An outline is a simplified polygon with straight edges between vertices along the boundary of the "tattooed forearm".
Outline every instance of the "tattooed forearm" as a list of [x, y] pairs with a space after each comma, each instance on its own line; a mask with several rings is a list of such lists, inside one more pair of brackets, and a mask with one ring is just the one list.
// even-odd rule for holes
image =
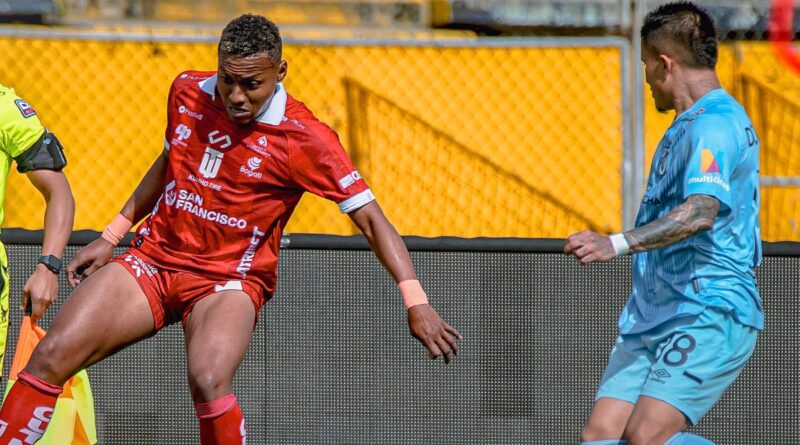
[[719, 210], [719, 201], [715, 198], [708, 195], [690, 195], [687, 200], [662, 218], [624, 233], [632, 252], [639, 252], [662, 247], [689, 237], [703, 231], [711, 228]]

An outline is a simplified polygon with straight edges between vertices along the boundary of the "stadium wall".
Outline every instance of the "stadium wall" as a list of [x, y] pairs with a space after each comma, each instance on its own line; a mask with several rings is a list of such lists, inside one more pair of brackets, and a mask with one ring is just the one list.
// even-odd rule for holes
[[[450, 367], [427, 359], [423, 348], [409, 336], [401, 296], [361, 237], [290, 235], [283, 240], [277, 293], [260, 314], [251, 347], [234, 383], [249, 429], [248, 444], [274, 444], [575, 444], [615, 337], [616, 319], [630, 288], [630, 258], [584, 267], [560, 253], [563, 239], [513, 239], [406, 238], [414, 263], [436, 309], [464, 335], [459, 355]], [[800, 363], [800, 338], [796, 334], [800, 288], [796, 275], [800, 263], [799, 243], [765, 243], [766, 259], [757, 274], [767, 318], [767, 328], [760, 336], [755, 354], [739, 379], [695, 430], [717, 443], [729, 445], [800, 444]], [[185, 360], [180, 328], [175, 325], [89, 369], [94, 394], [100, 443], [108, 445], [137, 443], [198, 444], [196, 421], [185, 379]], [[10, 229], [1, 235], [8, 248], [12, 279], [9, 351], [13, 351], [21, 314], [17, 303], [25, 278], [32, 272], [40, 249], [41, 234]], [[65, 257], [70, 258], [81, 244], [97, 237], [95, 232], [76, 233]], [[60, 299], [48, 313], [43, 324], [46, 328], [68, 293], [64, 276], [60, 277]]]
[[[290, 62], [286, 88], [335, 129], [399, 231], [406, 235], [475, 237], [479, 236], [562, 237], [588, 227], [608, 233], [622, 229], [624, 201], [635, 201], [643, 185], [630, 183], [632, 170], [648, 171], [651, 154], [672, 117], [656, 113], [646, 92], [644, 165], [633, 165], [630, 136], [630, 46], [620, 38], [564, 39], [456, 39], [438, 40], [287, 40], [284, 57]], [[217, 36], [52, 32], [0, 28], [0, 53], [16, 63], [4, 65], [0, 81], [17, 89], [39, 112], [44, 123], [64, 141], [70, 162], [66, 170], [77, 198], [76, 228], [101, 230], [131, 192], [162, 147], [166, 96], [171, 80], [185, 69], [215, 70]], [[799, 100], [795, 79], [784, 71], [765, 43], [739, 42], [726, 45], [721, 51], [719, 69], [724, 86], [741, 97], [741, 72], [767, 83], [790, 100]], [[800, 240], [798, 225], [798, 185], [783, 184], [764, 188], [763, 231], [766, 240]], [[346, 235], [356, 233], [355, 227], [331, 204], [310, 195], [303, 199], [286, 231]], [[42, 228], [43, 207], [34, 188], [18, 174], [9, 177], [5, 227]], [[798, 140], [763, 147], [778, 158], [793, 159]], [[795, 117], [777, 109], [768, 115], [768, 123]], [[800, 179], [800, 171], [783, 171], [779, 174]], [[774, 175], [768, 166], [761, 175]]]

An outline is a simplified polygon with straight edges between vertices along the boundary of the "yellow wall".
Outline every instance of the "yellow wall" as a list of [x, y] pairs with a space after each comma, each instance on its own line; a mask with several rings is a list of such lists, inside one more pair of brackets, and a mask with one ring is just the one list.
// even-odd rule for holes
[[[288, 44], [284, 56], [290, 62], [286, 88], [336, 130], [399, 232], [416, 235], [562, 237], [588, 226], [605, 232], [621, 230], [621, 195], [622, 125], [620, 55], [618, 48], [504, 48], [311, 44]], [[118, 210], [161, 149], [167, 88], [174, 76], [185, 69], [214, 70], [217, 62], [214, 43], [113, 42], [0, 37], [0, 54], [15, 63], [2, 63], [0, 83], [12, 86], [38, 110], [43, 122], [63, 140], [70, 163], [66, 170], [77, 200], [76, 229], [101, 229]], [[745, 72], [776, 88], [792, 101], [800, 90], [795, 77], [784, 72], [766, 45], [747, 43], [721, 48], [719, 71], [722, 83], [740, 97], [739, 74]], [[303, 199], [286, 231], [338, 234], [355, 233], [355, 228], [336, 206], [309, 195]], [[43, 208], [39, 194], [15, 172], [9, 179], [5, 226], [9, 227], [42, 228]], [[797, 189], [771, 189], [761, 213], [766, 239], [800, 239], [794, 227]], [[673, 117], [656, 113], [646, 90], [645, 116], [646, 170], [656, 144]], [[787, 144], [762, 149], [793, 153], [793, 139]]]
[[[616, 48], [585, 49], [551, 48], [450, 48], [430, 46], [360, 46], [288, 45], [284, 54], [290, 65], [286, 88], [338, 131], [346, 147], [351, 147], [351, 133], [360, 135], [359, 152], [351, 153], [400, 233], [428, 236], [562, 236], [589, 226], [608, 231], [620, 228], [621, 98], [619, 52]], [[0, 38], [0, 53], [20, 62], [5, 65], [0, 82], [14, 86], [39, 112], [44, 122], [63, 140], [70, 162], [67, 171], [77, 199], [76, 228], [101, 229], [119, 208], [162, 147], [165, 96], [171, 79], [183, 69], [215, 69], [215, 45]], [[354, 234], [353, 226], [334, 206], [311, 196], [304, 198], [287, 231]], [[18, 177], [12, 177], [7, 202], [6, 227], [41, 228], [42, 210], [36, 192]], [[366, 100], [348, 105], [345, 81]]]

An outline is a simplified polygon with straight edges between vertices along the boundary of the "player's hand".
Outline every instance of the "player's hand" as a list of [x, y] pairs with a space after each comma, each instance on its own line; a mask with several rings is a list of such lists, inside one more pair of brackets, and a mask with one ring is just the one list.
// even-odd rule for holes
[[456, 339], [460, 340], [464, 337], [453, 327], [446, 323], [432, 307], [428, 304], [422, 304], [410, 307], [407, 312], [407, 317], [408, 323], [412, 336], [422, 343], [427, 350], [429, 357], [433, 360], [441, 356], [447, 365], [457, 355], [458, 349]]
[[607, 262], [616, 257], [614, 248], [609, 238], [598, 234], [590, 230], [586, 230], [571, 235], [567, 238], [563, 253], [574, 255], [583, 264], [588, 264], [594, 262]]
[[23, 312], [30, 303], [31, 310], [31, 317], [34, 322], [41, 319], [47, 309], [56, 299], [58, 295], [58, 284], [57, 275], [50, 271], [44, 264], [37, 264], [35, 271], [29, 278], [23, 288], [21, 306]]
[[98, 238], [78, 251], [72, 259], [67, 267], [68, 277], [70, 285], [74, 288], [84, 279], [92, 273], [109, 262], [113, 255], [114, 246], [109, 242], [102, 238]]

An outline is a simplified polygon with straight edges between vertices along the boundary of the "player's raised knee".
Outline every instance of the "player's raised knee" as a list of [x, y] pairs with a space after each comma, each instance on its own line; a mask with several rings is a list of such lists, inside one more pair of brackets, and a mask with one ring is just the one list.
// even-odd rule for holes
[[59, 343], [58, 339], [51, 336], [46, 336], [40, 342], [34, 350], [28, 363], [25, 368], [25, 371], [52, 384], [59, 385], [63, 385], [72, 374], [73, 370], [69, 368], [69, 361], [64, 348]]

